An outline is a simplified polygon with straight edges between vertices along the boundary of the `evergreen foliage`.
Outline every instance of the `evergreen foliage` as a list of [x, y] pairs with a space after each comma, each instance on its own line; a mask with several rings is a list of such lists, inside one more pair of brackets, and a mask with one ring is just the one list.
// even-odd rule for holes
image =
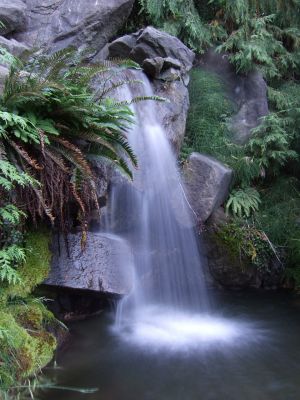
[[252, 158], [254, 158], [258, 164], [261, 171], [261, 175], [265, 177], [266, 171], [270, 171], [273, 174], [278, 174], [280, 168], [286, 164], [288, 160], [299, 158], [297, 152], [291, 149], [291, 145], [293, 137], [292, 136], [285, 126], [285, 120], [281, 118], [275, 113], [271, 113], [264, 117], [262, 123], [256, 128], [252, 130], [253, 134], [247, 146], [247, 149]]
[[[30, 376], [49, 362], [56, 345], [55, 338], [48, 331], [48, 323], [55, 323], [53, 316], [39, 300], [30, 298], [30, 292], [47, 277], [50, 259], [49, 231], [40, 230], [26, 233], [26, 219], [35, 223], [46, 220], [66, 234], [72, 227], [71, 210], [76, 209], [77, 217], [82, 230], [82, 248], [85, 243], [90, 210], [98, 207], [96, 183], [91, 164], [95, 156], [119, 169], [128, 177], [132, 177], [131, 168], [137, 167], [137, 161], [127, 141], [126, 132], [134, 119], [129, 104], [149, 98], [136, 98], [126, 102], [118, 102], [112, 98], [115, 89], [127, 83], [140, 84], [129, 80], [122, 72], [126, 67], [139, 68], [131, 61], [104, 62], [100, 65], [85, 65], [74, 49], [63, 50], [51, 55], [28, 56], [25, 61], [18, 60], [5, 49], [0, 47], [0, 63], [9, 67], [10, 71], [0, 103], [0, 398], [13, 384]], [[201, 2], [194, 0], [136, 0], [132, 30], [149, 23], [178, 37], [200, 54], [209, 46], [217, 46], [218, 52], [226, 51], [239, 73], [247, 73], [255, 69], [261, 70], [268, 83], [268, 93], [271, 112], [253, 132], [249, 144], [242, 146], [232, 143], [227, 121], [234, 111], [223, 84], [217, 75], [198, 69], [191, 73], [190, 95], [191, 105], [187, 123], [187, 136], [182, 153], [183, 159], [193, 150], [213, 156], [234, 170], [234, 181], [225, 207], [232, 220], [218, 231], [218, 237], [234, 255], [251, 263], [261, 270], [268, 270], [274, 253], [283, 260], [288, 267], [287, 274], [300, 289], [300, 160], [300, 86], [298, 82], [300, 67], [300, 0], [209, 0]], [[163, 100], [154, 96], [152, 100]]]

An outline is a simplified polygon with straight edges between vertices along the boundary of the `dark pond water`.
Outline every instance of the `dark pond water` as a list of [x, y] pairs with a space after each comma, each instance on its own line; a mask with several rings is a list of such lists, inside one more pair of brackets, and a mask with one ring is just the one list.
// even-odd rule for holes
[[40, 398], [44, 400], [211, 400], [300, 400], [300, 298], [284, 293], [241, 292], [243, 293], [215, 293], [215, 308], [218, 314], [217, 323], [212, 324], [213, 335], [206, 325], [209, 340], [186, 334], [181, 321], [174, 320], [170, 322], [173, 332], [166, 338], [165, 333], [146, 323], [132, 336], [130, 332], [118, 334], [113, 327], [113, 316], [108, 313], [92, 319], [71, 324], [72, 339], [67, 349], [59, 354], [57, 360], [59, 368], [55, 370], [47, 369], [45, 374], [54, 379], [58, 385], [75, 387], [98, 388], [97, 393], [85, 394], [56, 389], [47, 391], [41, 394]]

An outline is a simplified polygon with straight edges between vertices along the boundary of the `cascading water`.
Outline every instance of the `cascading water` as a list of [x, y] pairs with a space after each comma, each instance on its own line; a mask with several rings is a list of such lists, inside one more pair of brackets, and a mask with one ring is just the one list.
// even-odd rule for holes
[[[134, 287], [131, 294], [120, 302], [117, 319], [117, 330], [121, 333], [127, 332], [126, 337], [146, 343], [183, 343], [200, 341], [218, 338], [223, 340], [238, 333], [236, 327], [225, 323], [220, 319], [214, 319], [207, 314], [209, 308], [196, 234], [193, 228], [191, 209], [185, 195], [175, 157], [162, 127], [156, 114], [156, 105], [154, 101], [140, 101], [133, 106], [136, 122], [128, 135], [129, 142], [138, 158], [139, 166], [135, 172], [133, 182], [119, 180], [113, 185], [106, 224], [107, 230], [120, 235], [128, 240], [134, 254], [135, 274]], [[119, 99], [128, 100], [136, 96], [152, 96], [153, 92], [149, 81], [142, 72], [134, 71], [134, 79], [142, 80], [143, 84], [138, 86], [139, 93], [135, 93], [137, 87], [125, 86], [119, 94]]]

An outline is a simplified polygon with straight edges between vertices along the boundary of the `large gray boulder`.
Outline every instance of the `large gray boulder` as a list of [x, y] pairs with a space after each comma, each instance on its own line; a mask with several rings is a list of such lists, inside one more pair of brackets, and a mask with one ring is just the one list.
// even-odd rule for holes
[[122, 26], [131, 12], [134, 0], [68, 0], [45, 0], [41, 2], [40, 0], [25, 0], [28, 8], [27, 17], [27, 27], [26, 32], [19, 33], [15, 38], [29, 45], [34, 46], [47, 45], [53, 50], [61, 49], [71, 45], [82, 50], [87, 48], [92, 49], [90, 53], [95, 54], [103, 48]]
[[0, 35], [6, 34], [17, 31], [25, 30], [26, 20], [25, 14], [26, 10], [26, 5], [23, 1], [19, 0], [0, 0], [0, 21], [4, 26], [0, 26]]
[[233, 102], [236, 108], [236, 112], [231, 121], [231, 126], [233, 134], [233, 141], [238, 144], [245, 144], [251, 136], [251, 130], [256, 127], [261, 123], [261, 118], [267, 115], [269, 111], [267, 95], [267, 85], [261, 73], [256, 70], [246, 75], [238, 74], [233, 66], [229, 61], [228, 53], [216, 53], [212, 48], [197, 59], [196, 64], [202, 68], [215, 73], [223, 80], [229, 97]]
[[89, 232], [86, 248], [83, 252], [81, 249], [81, 233], [73, 234], [68, 235], [68, 245], [69, 255], [63, 237], [59, 241], [54, 237], [52, 249], [53, 254], [51, 271], [45, 282], [46, 285], [102, 293], [117, 295], [126, 295], [131, 291], [133, 283], [133, 258], [129, 247], [126, 241], [115, 236], [106, 234]]
[[205, 222], [215, 209], [216, 210], [225, 201], [228, 195], [233, 173], [232, 170], [213, 158], [206, 155], [194, 152], [189, 157], [184, 167], [183, 171], [187, 197], [192, 208], [201, 222]]
[[158, 57], [162, 58], [165, 64], [160, 67], [167, 69], [174, 65], [182, 69], [182, 72], [188, 72], [192, 67], [195, 56], [195, 54], [177, 38], [167, 33], [152, 27], [148, 27], [130, 35], [126, 35], [117, 39], [110, 44], [108, 49], [110, 57], [120, 56], [118, 57], [130, 58], [142, 65], [145, 60], [154, 59]]

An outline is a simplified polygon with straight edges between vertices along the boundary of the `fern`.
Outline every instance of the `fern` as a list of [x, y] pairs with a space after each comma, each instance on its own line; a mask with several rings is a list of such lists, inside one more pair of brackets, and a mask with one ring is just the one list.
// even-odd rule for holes
[[20, 223], [21, 219], [22, 218], [26, 217], [26, 214], [17, 208], [14, 204], [8, 204], [3, 207], [0, 208], [0, 226], [4, 224], [17, 225]]
[[[133, 114], [127, 104], [119, 104], [114, 100], [107, 97], [110, 92], [128, 82], [128, 78], [120, 81], [120, 71], [128, 67], [138, 68], [136, 64], [128, 60], [107, 61], [99, 65], [83, 65], [80, 56], [72, 49], [65, 49], [49, 56], [43, 54], [38, 57], [32, 57], [20, 66], [13, 65], [6, 81], [3, 95], [0, 99], [0, 141], [4, 163], [0, 169], [0, 186], [9, 191], [15, 186], [19, 203], [25, 200], [25, 210], [36, 220], [41, 217], [41, 210], [49, 217], [52, 223], [56, 223], [62, 231], [66, 230], [67, 223], [66, 219], [68, 204], [65, 200], [73, 197], [81, 213], [80, 220], [87, 220], [87, 215], [93, 207], [98, 208], [95, 179], [89, 161], [89, 153], [94, 144], [98, 144], [97, 151], [131, 177], [130, 165], [137, 167], [137, 160], [127, 141], [126, 132], [133, 121]], [[78, 191], [74, 190], [72, 179], [75, 170], [79, 170], [81, 175], [85, 178], [82, 190]], [[41, 186], [20, 190], [18, 186], [27, 187], [21, 180], [31, 176], [31, 183], [39, 181]], [[98, 90], [96, 94], [91, 90], [91, 82], [96, 79]], [[15, 182], [11, 181], [12, 175], [16, 173]], [[152, 100], [162, 100], [153, 96]], [[118, 80], [112, 80], [118, 74]], [[133, 102], [143, 100], [136, 98]], [[134, 85], [139, 82], [129, 82]]]
[[25, 250], [20, 247], [16, 245], [12, 245], [1, 250], [0, 251], [0, 278], [2, 281], [6, 281], [10, 284], [14, 284], [21, 283], [21, 279], [16, 271], [15, 266], [25, 261], [26, 257], [25, 256]]
[[[17, 65], [19, 64], [19, 60], [15, 57], [5, 48], [0, 46], [0, 64], [3, 64], [7, 66]], [[0, 22], [1, 24], [1, 20]], [[1, 25], [0, 27], [1, 29]]]
[[278, 258], [277, 250], [268, 238], [265, 232], [257, 228], [252, 224], [246, 223], [245, 221], [235, 218], [232, 222], [225, 224], [218, 230], [217, 235], [228, 249], [233, 256], [238, 258], [239, 261], [245, 259], [253, 265], [259, 270], [265, 272], [265, 271], [270, 272], [270, 260], [272, 256]]
[[250, 217], [251, 213], [252, 213], [258, 210], [261, 201], [260, 196], [257, 190], [253, 188], [246, 188], [244, 189], [240, 189], [232, 191], [226, 204], [226, 210], [227, 214], [230, 211], [235, 215], [239, 217], [245, 216], [246, 218]]
[[35, 186], [39, 184], [38, 181], [25, 172], [21, 172], [13, 165], [9, 161], [1, 160], [0, 158], [0, 187], [6, 190], [11, 190], [16, 184], [23, 187], [30, 186]]

